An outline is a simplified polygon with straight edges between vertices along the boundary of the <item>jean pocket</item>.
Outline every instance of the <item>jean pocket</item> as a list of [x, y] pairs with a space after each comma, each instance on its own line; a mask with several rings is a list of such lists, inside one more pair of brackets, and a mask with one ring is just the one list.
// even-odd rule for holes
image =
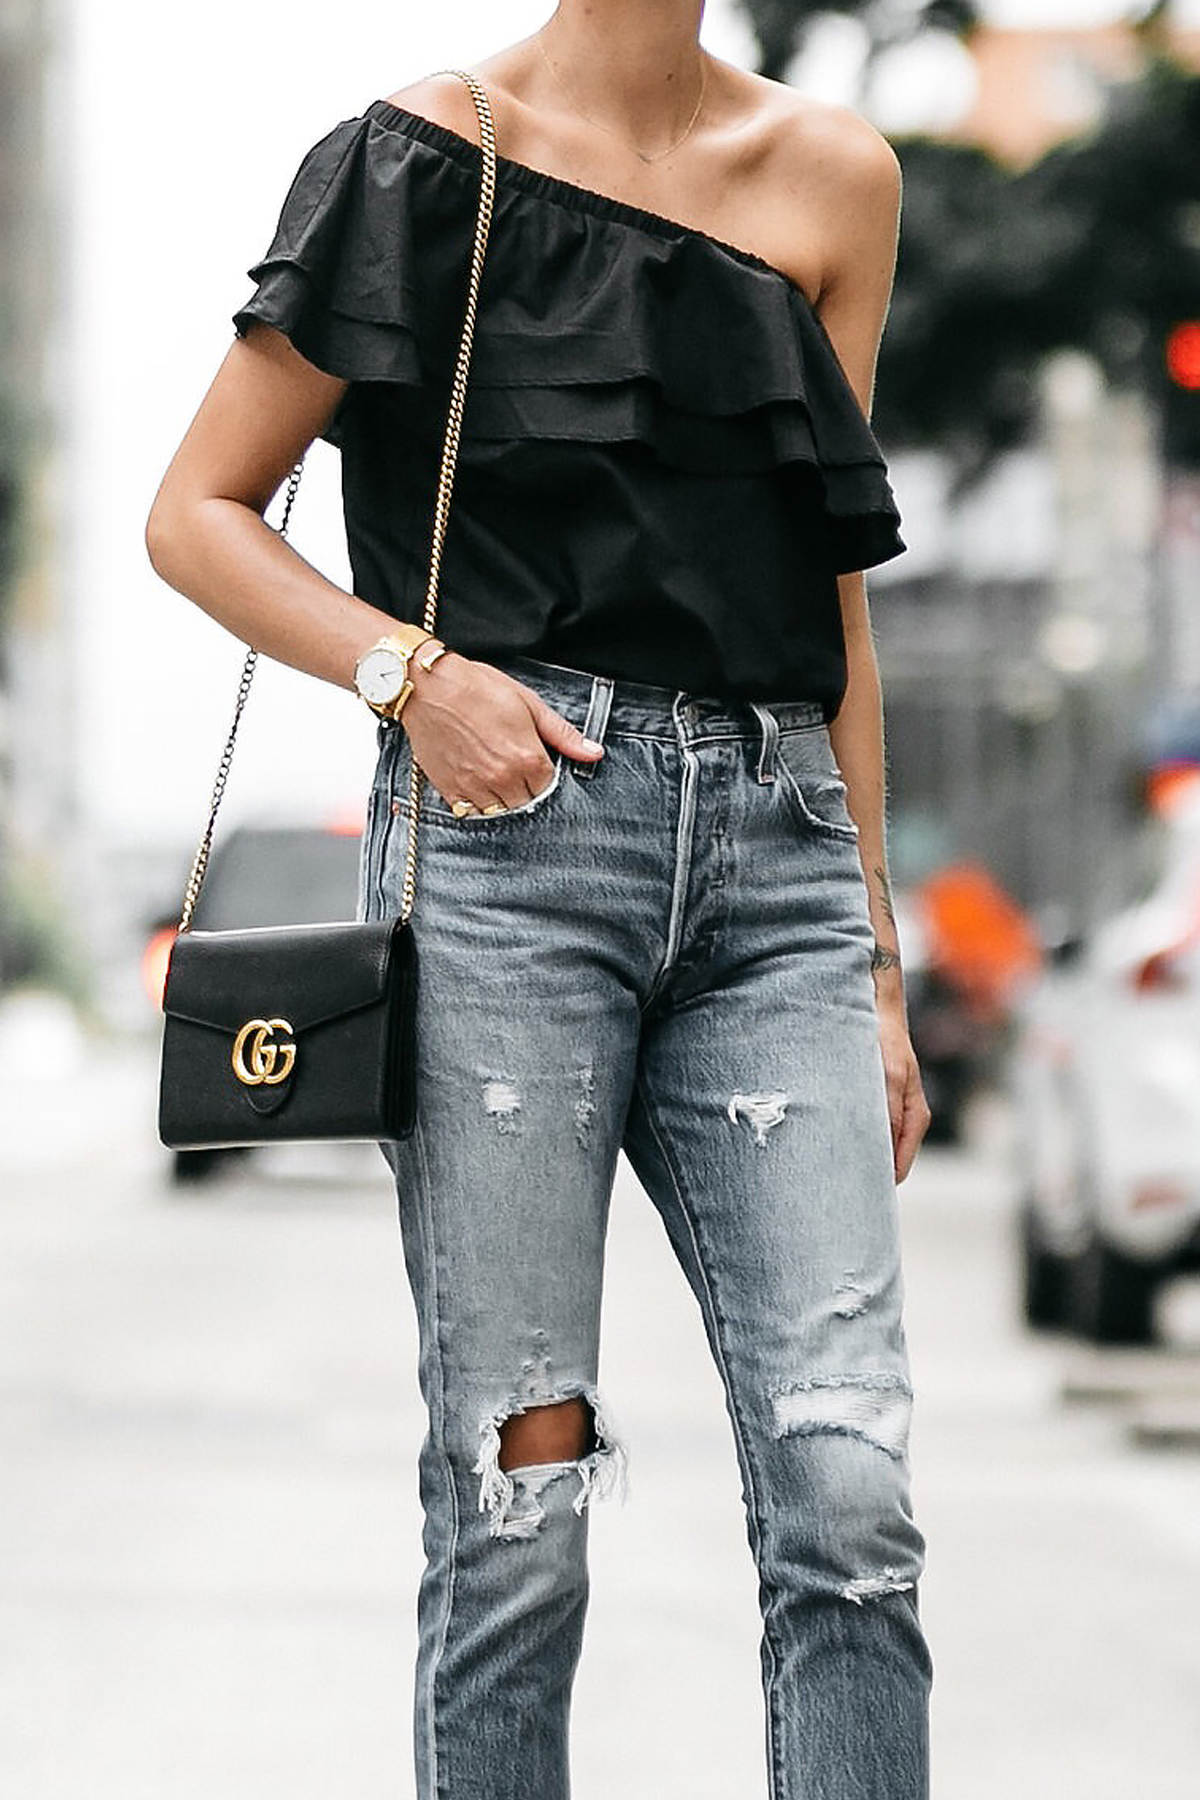
[[778, 742], [777, 769], [783, 790], [791, 810], [803, 828], [843, 841], [856, 842], [860, 831], [849, 811], [847, 789], [834, 755], [827, 724], [821, 724], [781, 732]]
[[[566, 756], [564, 751], [552, 753], [552, 775], [541, 791], [517, 805], [492, 814], [475, 813], [459, 817], [452, 810], [451, 805], [427, 777], [422, 786], [421, 813], [440, 824], [467, 831], [493, 831], [504, 828], [514, 822], [545, 813], [562, 790]], [[409, 759], [404, 757], [406, 781]]]

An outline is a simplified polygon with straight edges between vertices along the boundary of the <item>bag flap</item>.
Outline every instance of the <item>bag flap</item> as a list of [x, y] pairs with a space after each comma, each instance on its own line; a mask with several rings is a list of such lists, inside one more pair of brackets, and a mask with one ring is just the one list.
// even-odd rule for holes
[[412, 934], [402, 920], [369, 923], [343, 922], [211, 932], [192, 930], [178, 935], [171, 952], [162, 1010], [171, 1017], [235, 1034], [249, 1019], [285, 1018], [296, 1033], [379, 1002], [396, 976], [413, 955]]

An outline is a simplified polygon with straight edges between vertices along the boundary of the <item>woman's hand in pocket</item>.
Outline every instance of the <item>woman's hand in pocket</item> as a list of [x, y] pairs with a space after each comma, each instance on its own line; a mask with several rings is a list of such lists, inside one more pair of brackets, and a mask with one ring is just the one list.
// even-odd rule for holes
[[449, 651], [426, 670], [413, 666], [414, 689], [401, 715], [416, 761], [449, 805], [462, 798], [481, 809], [500, 801], [507, 809], [523, 805], [548, 786], [554, 775], [553, 753], [560, 751], [581, 761], [596, 762], [604, 748], [584, 737], [582, 731], [521, 682], [486, 663]]

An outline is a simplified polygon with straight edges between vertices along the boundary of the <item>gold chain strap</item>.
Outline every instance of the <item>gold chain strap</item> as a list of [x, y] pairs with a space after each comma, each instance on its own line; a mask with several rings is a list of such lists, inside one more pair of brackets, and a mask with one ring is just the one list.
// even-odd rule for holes
[[[193, 860], [188, 880], [178, 930], [183, 933], [191, 929], [194, 913], [207, 873], [217, 816], [223, 799], [242, 717], [253, 680], [259, 653], [252, 646], [247, 653], [241, 673], [233, 718], [219, 764], [211, 798], [207, 824]], [[302, 475], [304, 456], [292, 468], [288, 479], [284, 508], [277, 534], [286, 538], [290, 517]]]
[[[456, 75], [468, 86], [476, 108], [480, 131], [482, 159], [481, 180], [464, 321], [454, 374], [437, 488], [427, 584], [424, 603], [423, 628], [434, 632], [442, 555], [458, 453], [476, 319], [477, 303], [493, 209], [496, 178], [496, 131], [486, 91], [471, 73], [456, 69], [447, 71]], [[408, 813], [408, 831], [400, 918], [409, 919], [415, 903], [417, 835], [423, 772], [414, 756], [411, 761]]]
[[[479, 291], [493, 209], [496, 175], [496, 140], [494, 123], [486, 91], [471, 73], [456, 69], [445, 71], [459, 77], [469, 87], [477, 112], [481, 135], [482, 171], [464, 323], [455, 367], [437, 487], [423, 621], [425, 631], [434, 631], [442, 556], [460, 440]], [[234, 714], [216, 775], [207, 824], [191, 866], [178, 928], [181, 933], [190, 930], [208, 868], [216, 822], [224, 796], [239, 729], [257, 664], [258, 652], [253, 646], [247, 652], [239, 683]], [[415, 905], [417, 830], [423, 772], [413, 757], [408, 807], [409, 829], [402, 892], [401, 918], [408, 919]], [[278, 536], [285, 537], [303, 470], [303, 455], [290, 472]]]

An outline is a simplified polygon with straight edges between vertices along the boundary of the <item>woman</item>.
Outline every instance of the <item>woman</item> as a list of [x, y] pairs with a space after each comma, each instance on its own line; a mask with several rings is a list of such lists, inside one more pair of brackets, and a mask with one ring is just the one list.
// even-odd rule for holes
[[[422, 79], [338, 126], [305, 157], [227, 357], [163, 480], [146, 533], [155, 568], [227, 627], [275, 657], [388, 708], [411, 676], [399, 723], [385, 723], [364, 848], [362, 906], [369, 917], [399, 910], [412, 756], [426, 773], [418, 863], [420, 1115], [413, 1138], [388, 1147], [421, 1332], [421, 1375], [430, 1424], [420, 1463], [428, 1562], [421, 1592], [415, 1747], [421, 1800], [564, 1800], [568, 1703], [586, 1603], [586, 1501], [618, 1479], [622, 1455], [596, 1386], [603, 1237], [616, 1156], [622, 1146], [657, 1207], [699, 1302], [726, 1389], [761, 1588], [770, 1793], [777, 1800], [912, 1800], [925, 1793], [928, 1660], [915, 1600], [924, 1547], [908, 1502], [909, 1402], [895, 1199], [929, 1120], [908, 1035], [884, 847], [881, 704], [861, 570], [903, 549], [882, 459], [866, 421], [894, 262], [899, 183], [894, 155], [862, 119], [721, 63], [700, 49], [701, 0], [563, 0], [539, 32], [475, 66], [493, 107], [502, 158], [433, 644], [419, 630], [433, 489], [481, 166], [474, 103], [453, 72]], [[340, 446], [355, 594], [324, 581], [262, 522], [263, 508], [316, 435]]]

